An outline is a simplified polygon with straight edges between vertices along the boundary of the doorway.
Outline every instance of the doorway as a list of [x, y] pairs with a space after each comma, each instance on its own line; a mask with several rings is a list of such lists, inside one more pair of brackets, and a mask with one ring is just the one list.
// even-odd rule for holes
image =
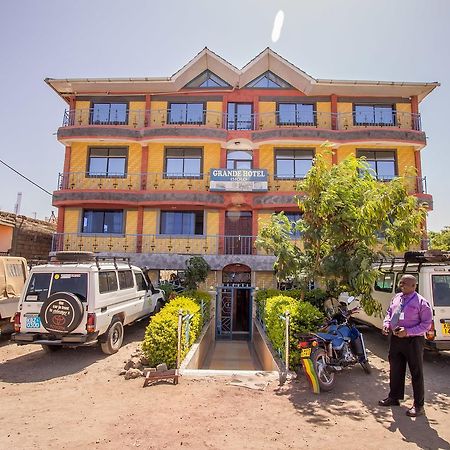
[[224, 244], [225, 254], [233, 254], [237, 255], [248, 254], [252, 254], [253, 241], [252, 232], [252, 211], [227, 211], [225, 214], [225, 229]]

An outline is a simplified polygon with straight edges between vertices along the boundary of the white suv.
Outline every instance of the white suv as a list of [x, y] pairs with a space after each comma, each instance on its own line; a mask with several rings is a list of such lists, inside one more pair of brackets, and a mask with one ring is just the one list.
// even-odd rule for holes
[[92, 253], [58, 252], [49, 264], [33, 267], [27, 281], [19, 302], [19, 310], [14, 317], [15, 331], [11, 339], [18, 344], [41, 344], [45, 351], [53, 351], [65, 346], [91, 345], [100, 342], [103, 353], [110, 354], [118, 351], [123, 341], [124, 325], [128, 325], [159, 310], [163, 306], [165, 299], [162, 291], [153, 287], [140, 268], [133, 266], [123, 259], [115, 258], [110, 259], [95, 257]]

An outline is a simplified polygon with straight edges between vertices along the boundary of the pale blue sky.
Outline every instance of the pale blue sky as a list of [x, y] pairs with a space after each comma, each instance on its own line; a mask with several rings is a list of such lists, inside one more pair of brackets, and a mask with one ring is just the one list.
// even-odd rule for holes
[[[379, 0], [375, 2], [356, 0], [228, 0], [224, 2], [200, 0], [162, 2], [130, 0], [79, 0], [72, 2], [57, 0], [2, 0], [0, 4], [0, 38], [1, 54], [0, 87], [2, 101], [0, 105], [0, 124], [2, 136], [0, 158], [21, 171], [50, 191], [54, 191], [63, 163], [64, 147], [56, 141], [54, 134], [61, 123], [65, 104], [43, 81], [45, 77], [62, 78], [81, 77], [170, 76], [206, 46], [239, 68], [268, 46], [313, 76], [319, 78], [403, 81], [438, 81], [442, 84], [421, 105], [422, 123], [428, 137], [428, 145], [423, 152], [423, 173], [427, 176], [428, 190], [434, 197], [434, 211], [429, 216], [429, 228], [435, 230], [450, 224], [449, 183], [450, 153], [447, 149], [449, 138], [446, 134], [450, 116], [450, 0]], [[52, 209], [50, 197], [20, 178], [0, 164], [0, 210], [12, 211], [19, 191], [23, 192], [21, 213], [32, 216], [35, 211], [39, 219], [49, 215]], [[286, 15], [278, 43], [270, 42], [274, 17], [281, 8]]]

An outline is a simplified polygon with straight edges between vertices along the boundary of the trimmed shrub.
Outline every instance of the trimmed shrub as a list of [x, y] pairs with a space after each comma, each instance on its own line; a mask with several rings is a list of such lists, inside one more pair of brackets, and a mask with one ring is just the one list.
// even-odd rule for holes
[[179, 310], [182, 310], [184, 314], [192, 314], [189, 325], [189, 342], [186, 342], [186, 329], [187, 323], [183, 321], [182, 330], [182, 336], [181, 340], [182, 344], [181, 359], [185, 357], [191, 346], [200, 334], [202, 321], [200, 312], [200, 308], [194, 300], [186, 297], [176, 297], [167, 304], [160, 312], [153, 316], [146, 330], [144, 340], [142, 345], [142, 349], [151, 367], [161, 363], [166, 363], [168, 367], [175, 368], [176, 364], [177, 350], [177, 339], [178, 317]]
[[[193, 290], [195, 291], [187, 291], [183, 292], [182, 296], [188, 297], [197, 303], [200, 308], [200, 312], [202, 316], [202, 326], [210, 321], [210, 313], [211, 295], [206, 292]], [[203, 301], [203, 314], [201, 309], [202, 303]]]
[[267, 298], [265, 309], [265, 322], [267, 335], [274, 348], [284, 354], [285, 340], [285, 322], [280, 318], [286, 311], [290, 311], [290, 355], [289, 362], [291, 367], [297, 367], [300, 363], [300, 353], [297, 346], [300, 335], [314, 331], [322, 324], [323, 316], [319, 309], [307, 302], [301, 302], [291, 297], [283, 295]]

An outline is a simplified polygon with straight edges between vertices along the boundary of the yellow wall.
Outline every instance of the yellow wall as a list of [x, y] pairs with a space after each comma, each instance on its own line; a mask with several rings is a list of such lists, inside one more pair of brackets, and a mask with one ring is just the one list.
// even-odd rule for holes
[[137, 128], [141, 128], [144, 126], [145, 116], [145, 102], [129, 102], [129, 110], [128, 125]]
[[402, 129], [411, 129], [412, 127], [411, 114], [411, 104], [409, 103], [399, 103], [395, 105], [397, 106], [396, 107], [397, 127], [399, 127]]
[[276, 102], [259, 102], [258, 109], [259, 107], [259, 114], [256, 126], [258, 129], [262, 129], [273, 128], [277, 126], [276, 119]]
[[216, 128], [221, 128], [223, 123], [222, 102], [207, 102], [206, 111], [206, 123], [205, 121], [207, 127]]
[[353, 115], [352, 117], [353, 109], [353, 104], [349, 103], [337, 102], [337, 110], [339, 114], [338, 119], [338, 129], [342, 130], [349, 129], [353, 128]]
[[272, 272], [255, 272], [255, 281], [256, 287], [258, 287], [261, 289], [276, 289], [277, 285], [276, 279], [274, 273]]
[[80, 232], [80, 218], [81, 208], [76, 208], [66, 207], [64, 214], [64, 233], [76, 233]]
[[90, 109], [90, 101], [76, 101], [76, 111], [73, 125], [76, 126], [82, 126], [89, 125], [90, 112], [89, 107]]
[[156, 234], [159, 228], [157, 225], [157, 221], [159, 220], [159, 214], [157, 210], [155, 209], [144, 209], [143, 220], [143, 234]]
[[316, 106], [317, 112], [317, 124], [318, 128], [331, 129], [331, 102], [317, 102]]
[[208, 210], [206, 213], [206, 234], [209, 235], [218, 235], [219, 233], [219, 221], [220, 215], [219, 211], [215, 210]]
[[167, 124], [167, 113], [168, 101], [151, 101], [150, 126], [162, 126]]

